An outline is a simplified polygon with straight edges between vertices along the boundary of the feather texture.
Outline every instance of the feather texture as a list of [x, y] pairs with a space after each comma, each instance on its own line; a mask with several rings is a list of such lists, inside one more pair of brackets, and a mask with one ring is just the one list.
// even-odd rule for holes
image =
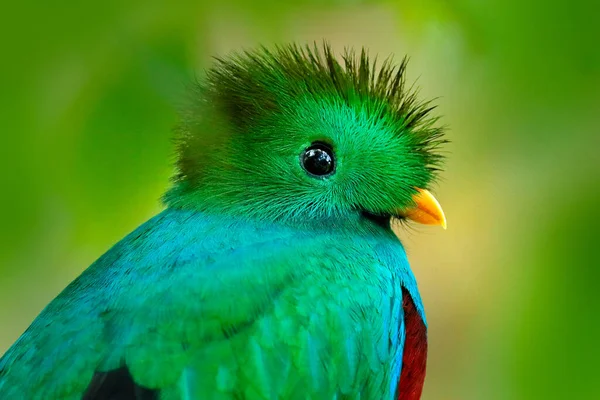
[[198, 399], [219, 398], [269, 399], [278, 398], [358, 398], [377, 399], [392, 398], [398, 380], [402, 353], [403, 309], [397, 305], [404, 286], [414, 300], [420, 316], [424, 319], [421, 302], [403, 250], [395, 237], [367, 219], [343, 226], [324, 223], [315, 229], [302, 229], [274, 223], [241, 223], [233, 219], [209, 216], [191, 212], [168, 210], [143, 225], [109, 251], [49, 305], [0, 362], [0, 398], [56, 399], [80, 398], [104, 373], [125, 366], [138, 387], [160, 391], [160, 399], [189, 397]]

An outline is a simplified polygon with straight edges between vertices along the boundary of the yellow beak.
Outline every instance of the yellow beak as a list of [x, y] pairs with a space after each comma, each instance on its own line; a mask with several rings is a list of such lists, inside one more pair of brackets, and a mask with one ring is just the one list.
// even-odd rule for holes
[[421, 224], [430, 225], [438, 225], [445, 229], [447, 227], [445, 215], [440, 204], [428, 190], [417, 188], [418, 192], [413, 198], [416, 205], [415, 207], [403, 210], [397, 212], [398, 216], [400, 216]]

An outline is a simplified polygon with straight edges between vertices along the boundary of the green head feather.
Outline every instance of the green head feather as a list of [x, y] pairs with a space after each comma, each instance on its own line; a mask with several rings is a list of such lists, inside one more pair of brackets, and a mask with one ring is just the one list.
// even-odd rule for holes
[[[440, 164], [441, 157], [435, 150], [443, 142], [441, 129], [435, 125], [436, 119], [430, 117], [431, 105], [417, 101], [415, 93], [405, 87], [406, 58], [397, 67], [388, 58], [378, 69], [376, 60], [371, 62], [365, 50], [358, 56], [351, 51], [344, 52], [340, 63], [326, 43], [322, 48], [291, 45], [270, 50], [264, 48], [218, 60], [193, 90], [191, 105], [184, 112], [177, 132], [178, 170], [174, 186], [165, 196], [166, 203], [173, 207], [199, 209], [208, 212], [229, 213], [261, 219], [300, 219], [345, 216], [361, 212], [388, 215], [400, 208], [410, 206], [417, 187], [428, 188]], [[302, 154], [316, 141], [332, 148], [335, 166], [333, 173], [322, 177], [311, 175], [302, 166]]]

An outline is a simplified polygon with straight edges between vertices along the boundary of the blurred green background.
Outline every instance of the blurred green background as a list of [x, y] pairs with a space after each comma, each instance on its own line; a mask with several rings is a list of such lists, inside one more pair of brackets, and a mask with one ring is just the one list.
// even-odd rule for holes
[[15, 340], [47, 302], [112, 244], [162, 208], [158, 200], [172, 171], [171, 128], [177, 120], [175, 110], [188, 83], [211, 63], [211, 56], [261, 44], [328, 39], [336, 49], [366, 45], [372, 53], [410, 55], [409, 77], [417, 80], [424, 98], [437, 97], [438, 112], [448, 126], [447, 169], [435, 191], [448, 216], [448, 231], [424, 228], [401, 233], [421, 287], [430, 325], [430, 353], [424, 399], [600, 399], [598, 377], [600, 354], [600, 261], [595, 243], [600, 201], [600, 28], [600, 6], [593, 2], [433, 0], [423, 1], [274, 1], [160, 2], [151, 0], [126, 2], [15, 2], [3, 8], [0, 108], [1, 122], [0, 195], [0, 355]]

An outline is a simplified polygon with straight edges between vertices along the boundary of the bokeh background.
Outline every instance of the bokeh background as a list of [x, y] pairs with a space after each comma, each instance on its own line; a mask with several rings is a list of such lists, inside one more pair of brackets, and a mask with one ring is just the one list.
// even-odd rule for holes
[[600, 198], [600, 40], [599, 3], [588, 1], [449, 0], [401, 1], [193, 1], [67, 2], [13, 2], [2, 9], [0, 81], [0, 185], [0, 355], [5, 351], [49, 300], [111, 245], [162, 208], [159, 200], [172, 171], [171, 128], [177, 120], [175, 111], [188, 83], [211, 63], [211, 56], [261, 44], [328, 40], [340, 51], [346, 46], [367, 46], [372, 54], [410, 56], [409, 78], [418, 82], [423, 98], [437, 97], [438, 113], [449, 127], [446, 170], [435, 192], [448, 215], [448, 231], [425, 228], [401, 232], [419, 281], [429, 320], [430, 353], [424, 399], [600, 399], [600, 262], [597, 245]]

